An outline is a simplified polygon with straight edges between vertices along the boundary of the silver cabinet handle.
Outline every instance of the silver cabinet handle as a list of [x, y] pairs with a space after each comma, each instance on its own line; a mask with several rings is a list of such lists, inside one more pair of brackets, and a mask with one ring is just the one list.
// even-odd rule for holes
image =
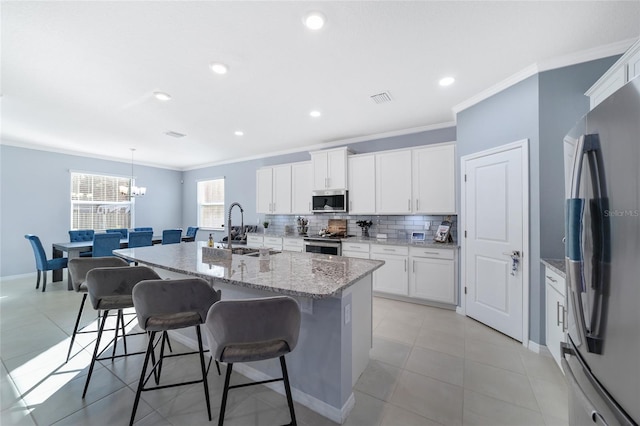
[[312, 209], [311, 205], [311, 202], [309, 202], [309, 211], [310, 213]]
[[416, 199], [416, 211], [419, 211], [419, 199]]
[[352, 201], [349, 201], [349, 210], [353, 210], [352, 205]]
[[411, 211], [411, 199], [409, 199], [408, 202], [408, 211]]
[[555, 283], [556, 282], [558, 281], [552, 277], [548, 275], [546, 275], [546, 279], [547, 278], [551, 281]]
[[407, 271], [407, 259], [404, 259], [404, 269], [406, 273]]
[[395, 252], [395, 249], [384, 248], [383, 251]]
[[412, 263], [412, 271], [415, 275], [415, 260], [413, 260]]
[[[565, 306], [561, 305], [559, 301], [557, 301], [556, 313], [557, 315], [557, 326], [560, 326], [562, 322], [562, 328], [563, 332], [567, 330], [566, 319], [566, 313]], [[562, 316], [562, 319], [560, 319], [560, 316]]]
[[559, 313], [560, 307], [561, 306], [558, 300], [556, 303], [557, 304], [556, 308], [557, 326], [560, 326], [561, 322], [560, 321], [560, 315]]

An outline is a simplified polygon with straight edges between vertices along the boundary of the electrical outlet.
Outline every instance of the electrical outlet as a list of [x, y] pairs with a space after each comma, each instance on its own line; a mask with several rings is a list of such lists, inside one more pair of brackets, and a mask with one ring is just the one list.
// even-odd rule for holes
[[351, 321], [351, 304], [347, 304], [344, 309], [344, 321], [345, 325], [350, 323]]
[[426, 230], [430, 230], [431, 226], [431, 221], [425, 221], [424, 225], [424, 229]]

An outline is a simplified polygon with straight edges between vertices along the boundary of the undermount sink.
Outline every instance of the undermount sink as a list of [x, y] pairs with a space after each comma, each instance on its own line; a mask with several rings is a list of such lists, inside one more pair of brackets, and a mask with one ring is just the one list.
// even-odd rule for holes
[[233, 247], [232, 250], [232, 254], [245, 255], [256, 253], [258, 253], [260, 249], [255, 248], [241, 247]]
[[[258, 252], [253, 252], [255, 253], [250, 253], [246, 254], [246, 256], [257, 257], [261, 254]], [[281, 253], [280, 251], [272, 250], [270, 250], [269, 253], [269, 255], [273, 255]]]

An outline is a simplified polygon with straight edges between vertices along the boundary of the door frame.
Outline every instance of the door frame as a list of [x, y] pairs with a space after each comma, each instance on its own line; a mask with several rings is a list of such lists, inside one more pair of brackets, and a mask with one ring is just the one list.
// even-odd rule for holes
[[522, 296], [522, 316], [522, 345], [528, 348], [529, 340], [529, 319], [530, 263], [531, 258], [529, 240], [530, 229], [529, 212], [529, 200], [530, 196], [529, 175], [529, 139], [524, 139], [486, 150], [462, 156], [460, 160], [461, 206], [461, 225], [460, 229], [461, 255], [460, 270], [461, 274], [460, 287], [460, 306], [456, 311], [466, 317], [466, 295], [464, 291], [467, 275], [466, 265], [467, 247], [465, 234], [467, 216], [465, 175], [466, 163], [471, 160], [511, 150], [517, 148], [521, 148], [522, 180], [522, 188], [523, 234], [523, 251], [521, 259], [521, 269], [523, 281]]

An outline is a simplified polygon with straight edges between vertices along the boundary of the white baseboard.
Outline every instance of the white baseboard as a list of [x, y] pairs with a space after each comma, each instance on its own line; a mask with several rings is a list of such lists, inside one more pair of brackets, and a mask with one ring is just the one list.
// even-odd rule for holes
[[[337, 423], [342, 424], [345, 422], [355, 404], [355, 399], [353, 391], [342, 408], [337, 408], [326, 403], [310, 395], [292, 387], [292, 397], [294, 401]], [[274, 378], [246, 364], [238, 363], [234, 365], [234, 370], [253, 381], [269, 380]], [[194, 350], [198, 350], [198, 346], [196, 341], [180, 333], [170, 332], [172, 339]], [[274, 383], [269, 383], [264, 385], [285, 396], [284, 387], [280, 384]]]
[[466, 316], [466, 312], [465, 311], [462, 307], [458, 306], [456, 308], [456, 313], [460, 315]]

